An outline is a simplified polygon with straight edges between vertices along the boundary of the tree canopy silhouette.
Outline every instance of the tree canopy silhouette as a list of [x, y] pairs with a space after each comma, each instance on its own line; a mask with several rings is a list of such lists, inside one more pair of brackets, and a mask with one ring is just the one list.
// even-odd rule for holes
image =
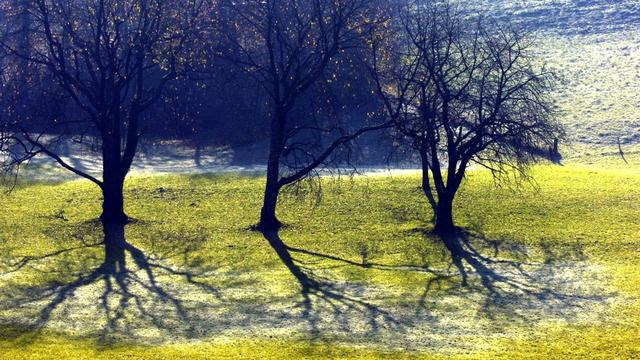
[[372, 39], [373, 63], [372, 71], [397, 134], [420, 156], [423, 173], [422, 187], [435, 213], [435, 231], [445, 233], [454, 229], [453, 201], [468, 168], [474, 164], [488, 169], [499, 179], [511, 174], [524, 175], [530, 163], [556, 155], [557, 142], [563, 135], [563, 130], [556, 117], [557, 112], [552, 97], [556, 76], [534, 54], [532, 36], [515, 27], [480, 16], [470, 16], [460, 7], [449, 2], [428, 3], [421, 1], [410, 1], [399, 9], [390, 36], [377, 36]]

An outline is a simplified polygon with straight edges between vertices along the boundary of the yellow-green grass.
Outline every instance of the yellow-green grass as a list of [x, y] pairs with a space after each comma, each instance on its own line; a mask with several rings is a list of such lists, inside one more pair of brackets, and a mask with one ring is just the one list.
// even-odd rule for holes
[[[257, 221], [263, 178], [243, 176], [132, 176], [126, 183], [126, 210], [135, 221], [126, 227], [126, 240], [146, 255], [153, 278], [129, 253], [125, 267], [129, 298], [112, 275], [110, 293], [104, 279], [82, 283], [66, 294], [66, 286], [86, 277], [103, 263], [102, 232], [95, 219], [100, 211], [99, 191], [86, 181], [20, 185], [1, 200], [0, 237], [0, 358], [221, 358], [429, 358], [562, 357], [629, 358], [640, 355], [640, 274], [637, 270], [640, 246], [640, 168], [624, 166], [572, 166], [563, 167], [539, 166], [531, 171], [536, 182], [520, 188], [496, 186], [487, 172], [471, 171], [456, 201], [456, 222], [468, 231], [471, 246], [479, 252], [464, 263], [470, 285], [461, 287], [462, 277], [442, 241], [429, 234], [431, 212], [419, 188], [418, 176], [372, 177], [321, 181], [321, 196], [305, 187], [286, 193], [279, 207], [280, 218], [288, 225], [279, 235], [293, 261], [290, 265], [262, 235], [249, 229]], [[140, 309], [159, 315], [155, 320]], [[107, 297], [107, 315], [101, 296]]]

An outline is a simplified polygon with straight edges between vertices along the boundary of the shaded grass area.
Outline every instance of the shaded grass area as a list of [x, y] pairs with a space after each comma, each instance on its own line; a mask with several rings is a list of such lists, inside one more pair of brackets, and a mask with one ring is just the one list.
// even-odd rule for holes
[[4, 212], [0, 214], [0, 353], [0, 357], [155, 358], [203, 357], [260, 358], [498, 357], [555, 355], [559, 357], [632, 357], [638, 355], [640, 339], [638, 271], [640, 244], [640, 169], [635, 167], [542, 167], [534, 168], [535, 183], [519, 189], [495, 185], [487, 172], [470, 172], [456, 204], [456, 218], [465, 231], [446, 243], [430, 235], [430, 211], [415, 176], [324, 179], [320, 186], [291, 189], [282, 200], [280, 215], [288, 225], [280, 234], [263, 235], [248, 230], [257, 220], [263, 178], [231, 175], [131, 177], [126, 185], [127, 211], [136, 220], [117, 235], [120, 252], [105, 251], [106, 235], [94, 220], [100, 209], [98, 190], [83, 181], [18, 186], [10, 196], [1, 199]]

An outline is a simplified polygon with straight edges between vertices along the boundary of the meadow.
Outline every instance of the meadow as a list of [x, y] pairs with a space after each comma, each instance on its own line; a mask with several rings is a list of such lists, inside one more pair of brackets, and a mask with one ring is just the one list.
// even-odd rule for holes
[[495, 183], [487, 171], [470, 171], [456, 203], [455, 216], [464, 233], [457, 241], [464, 250], [455, 254], [431, 233], [431, 211], [420, 190], [418, 175], [323, 178], [321, 182], [289, 190], [281, 203], [280, 216], [287, 225], [278, 236], [265, 236], [250, 229], [257, 221], [263, 177], [248, 174], [131, 176], [126, 185], [126, 209], [134, 221], [123, 230], [128, 246], [111, 268], [107, 266], [101, 226], [95, 219], [100, 209], [100, 192], [85, 180], [57, 183], [21, 183], [7, 196], [3, 196], [0, 218], [0, 358], [280, 358], [539, 358], [547, 355], [556, 358], [631, 358], [640, 356], [640, 275], [637, 271], [640, 251], [640, 167], [613, 161], [596, 165], [539, 166], [532, 169], [534, 181], [521, 184]]
[[[109, 228], [106, 234], [98, 220], [102, 195], [96, 186], [48, 163], [27, 166], [15, 187], [3, 187], [0, 203], [0, 359], [272, 359], [291, 358], [320, 359], [528, 359], [623, 359], [640, 358], [640, 66], [640, 6], [635, 0], [476, 0], [469, 5], [499, 18], [506, 18], [535, 33], [536, 52], [560, 80], [554, 94], [568, 138], [561, 145], [561, 165], [540, 164], [530, 169], [531, 181], [495, 182], [488, 171], [471, 168], [456, 199], [454, 214], [461, 231], [447, 243], [431, 233], [433, 214], [421, 190], [419, 174], [328, 177], [287, 189], [279, 205], [279, 217], [287, 224], [278, 235], [255, 232], [265, 183], [262, 173], [194, 174], [193, 157], [157, 156], [137, 159], [125, 187], [126, 211], [133, 221], [125, 227]], [[232, 165], [238, 149], [222, 148], [208, 154], [215, 171]], [[119, 237], [128, 244], [117, 253], [105, 246], [105, 237]], [[100, 173], [90, 156], [75, 165]], [[177, 168], [185, 174], [156, 174]], [[258, 144], [250, 153], [264, 152]]]

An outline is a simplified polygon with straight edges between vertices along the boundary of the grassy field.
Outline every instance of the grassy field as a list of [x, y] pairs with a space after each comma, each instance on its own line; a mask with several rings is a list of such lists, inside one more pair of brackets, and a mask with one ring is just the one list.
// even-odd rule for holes
[[[566, 166], [540, 166], [533, 169], [534, 182], [521, 188], [496, 186], [487, 172], [471, 171], [456, 202], [456, 219], [466, 231], [454, 240], [465, 250], [454, 255], [444, 243], [430, 234], [432, 214], [420, 190], [418, 176], [378, 176], [322, 180], [321, 189], [304, 187], [288, 192], [280, 205], [280, 216], [289, 225], [277, 236], [264, 236], [249, 229], [258, 220], [263, 178], [246, 175], [204, 175], [130, 176], [126, 186], [127, 211], [135, 220], [123, 230], [128, 246], [118, 256], [106, 257], [103, 231], [96, 219], [100, 209], [100, 191], [86, 181], [20, 184], [11, 194], [0, 197], [0, 352], [0, 359], [67, 358], [79, 359], [280, 358], [399, 358], [489, 358], [640, 358], [640, 68], [640, 4], [631, 0], [476, 0], [484, 10], [514, 19], [537, 32], [540, 55], [564, 77], [556, 97], [570, 142], [563, 147]], [[45, 178], [53, 173], [36, 167], [25, 173]], [[618, 155], [618, 139], [623, 146], [629, 166]]]
[[289, 192], [282, 202], [279, 214], [288, 225], [278, 236], [264, 236], [249, 229], [257, 220], [263, 178], [248, 176], [133, 176], [126, 183], [127, 212], [136, 220], [125, 228], [128, 247], [112, 268], [107, 266], [101, 226], [94, 220], [100, 210], [99, 191], [83, 180], [53, 184], [22, 184], [2, 200], [0, 222], [0, 358], [296, 358], [500, 358], [552, 356], [556, 358], [632, 358], [640, 355], [640, 275], [637, 267], [640, 257], [640, 166], [595, 165], [539, 166], [532, 171], [537, 182], [521, 188], [495, 185], [487, 172], [470, 172], [456, 204], [456, 218], [466, 231], [458, 240], [465, 250], [456, 256], [429, 232], [431, 212], [419, 189], [418, 176], [375, 177], [322, 181], [321, 193], [304, 188]]

